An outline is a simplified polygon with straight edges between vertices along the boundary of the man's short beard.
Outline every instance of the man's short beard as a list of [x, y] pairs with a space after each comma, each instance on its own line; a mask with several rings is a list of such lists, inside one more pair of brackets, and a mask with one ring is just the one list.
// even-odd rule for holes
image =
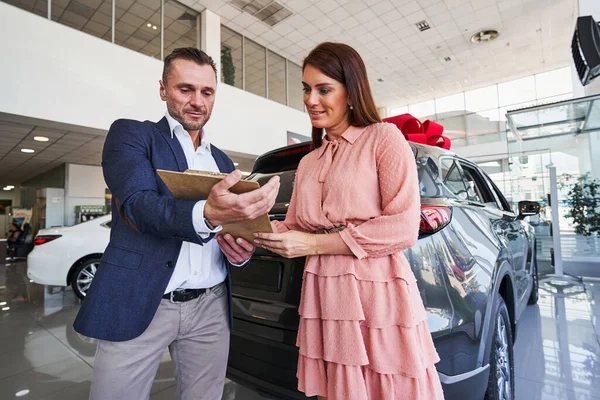
[[167, 105], [168, 112], [171, 117], [181, 124], [185, 131], [190, 131], [201, 130], [205, 124], [209, 121], [211, 114], [208, 112], [205, 113], [206, 118], [203, 121], [191, 124], [187, 123], [184, 119], [178, 112]]

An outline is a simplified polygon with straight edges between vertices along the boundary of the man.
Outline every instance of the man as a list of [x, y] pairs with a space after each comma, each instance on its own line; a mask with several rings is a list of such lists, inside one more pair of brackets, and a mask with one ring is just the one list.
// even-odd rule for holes
[[[167, 114], [158, 123], [118, 120], [111, 126], [104, 146], [102, 163], [105, 180], [113, 196], [113, 210], [111, 238], [93, 282], [74, 324], [75, 330], [84, 335], [99, 339], [90, 398], [94, 400], [147, 399], [164, 350], [169, 348], [174, 365], [180, 399], [221, 399], [228, 355], [231, 317], [231, 297], [229, 271], [223, 256], [236, 266], [242, 266], [254, 253], [254, 246], [243, 239], [234, 240], [230, 235], [213, 239], [223, 223], [257, 218], [273, 206], [279, 187], [279, 179], [272, 179], [260, 189], [241, 195], [232, 194], [228, 189], [241, 179], [241, 174], [226, 155], [210, 143], [203, 129], [212, 112], [217, 86], [216, 69], [212, 58], [196, 48], [181, 48], [166, 57], [160, 89], [161, 99], [167, 103]], [[205, 201], [176, 200], [156, 173], [156, 169], [183, 171], [189, 168], [230, 173], [211, 192]]]

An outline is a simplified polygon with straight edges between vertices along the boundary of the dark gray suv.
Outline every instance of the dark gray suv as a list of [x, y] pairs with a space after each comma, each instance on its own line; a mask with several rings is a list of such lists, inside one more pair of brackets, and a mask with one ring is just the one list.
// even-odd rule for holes
[[[441, 379], [446, 399], [508, 400], [514, 398], [513, 343], [519, 318], [527, 305], [537, 302], [538, 291], [534, 230], [523, 218], [539, 213], [539, 204], [535, 202], [519, 202], [519, 214], [515, 213], [499, 189], [478, 166], [452, 152], [429, 146], [410, 143], [418, 168], [421, 196], [421, 218], [419, 238], [415, 246], [405, 252], [417, 280], [417, 284], [428, 315], [428, 325], [441, 360], [436, 366]], [[298, 353], [295, 343], [299, 320], [298, 307], [305, 258], [286, 259], [259, 248], [244, 272], [232, 267], [234, 325], [232, 331], [228, 377], [269, 397], [289, 399], [305, 399], [297, 390], [296, 368]], [[263, 183], [275, 174], [281, 177], [281, 189], [271, 215], [273, 219], [283, 220], [291, 197], [296, 168], [301, 158], [310, 151], [310, 145], [306, 143], [283, 148], [264, 154], [256, 160], [250, 179]]]

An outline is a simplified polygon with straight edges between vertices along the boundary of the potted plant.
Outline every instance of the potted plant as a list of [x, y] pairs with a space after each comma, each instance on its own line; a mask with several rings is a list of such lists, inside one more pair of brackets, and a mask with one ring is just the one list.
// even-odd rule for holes
[[221, 62], [223, 78], [224, 83], [235, 86], [235, 66], [232, 59], [231, 48], [226, 46], [222, 46], [221, 58]]

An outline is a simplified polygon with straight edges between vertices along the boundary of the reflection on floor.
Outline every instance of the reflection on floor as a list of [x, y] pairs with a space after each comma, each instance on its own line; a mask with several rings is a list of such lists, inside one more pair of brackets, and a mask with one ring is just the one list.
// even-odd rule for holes
[[[26, 277], [26, 265], [22, 262], [0, 265], [0, 356], [3, 361], [0, 365], [0, 399], [22, 398], [26, 399], [87, 400], [95, 351], [95, 342], [73, 332], [72, 324], [80, 304], [71, 291], [31, 284]], [[547, 400], [573, 400], [600, 399], [600, 332], [594, 328], [600, 316], [600, 283], [586, 282], [585, 288], [560, 291], [546, 284], [541, 291], [538, 305], [528, 307], [519, 324], [515, 353], [516, 399]], [[172, 366], [169, 355], [166, 351], [153, 386], [151, 399], [171, 400], [176, 398]], [[223, 400], [256, 400], [265, 398], [228, 380], [225, 386]]]

